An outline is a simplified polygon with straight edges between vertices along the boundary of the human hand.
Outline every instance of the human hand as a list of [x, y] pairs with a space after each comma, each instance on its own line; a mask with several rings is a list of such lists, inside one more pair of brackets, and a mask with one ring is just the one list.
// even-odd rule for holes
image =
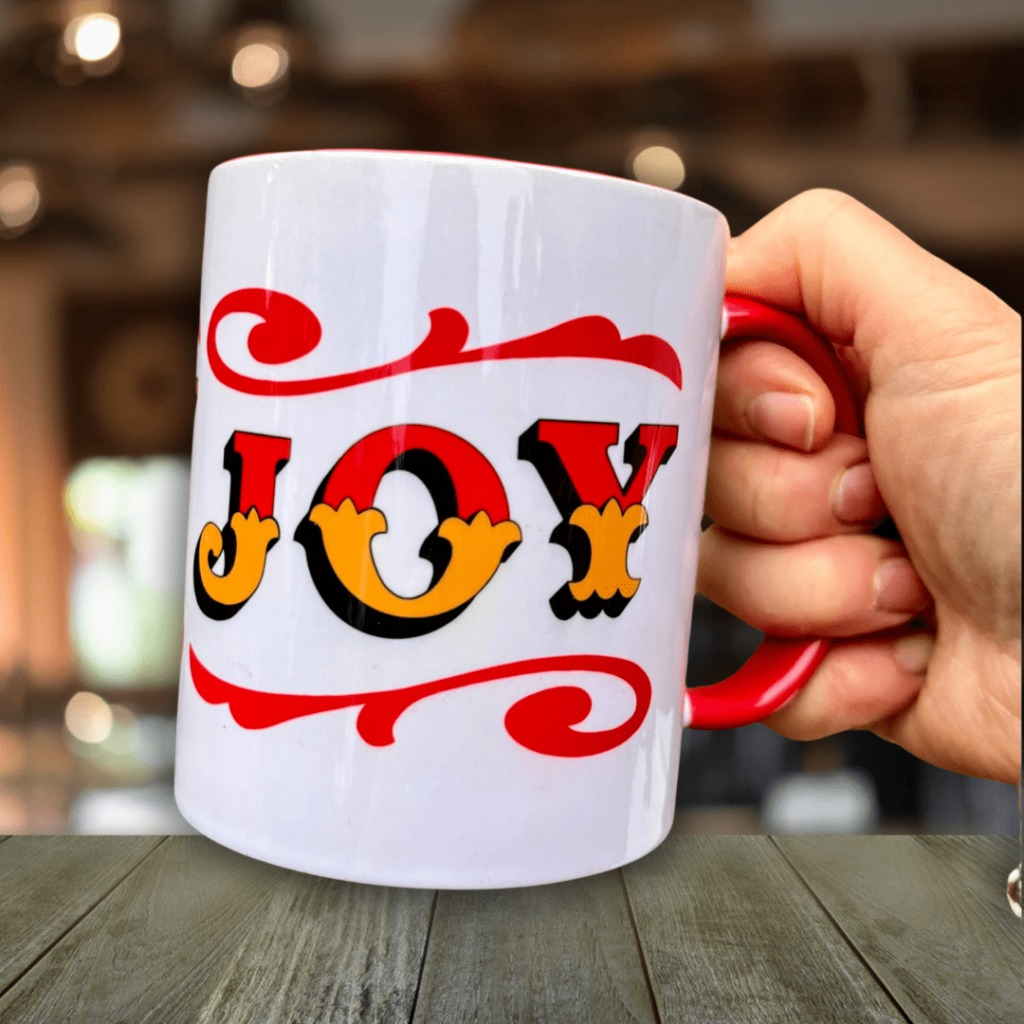
[[[713, 524], [702, 536], [697, 589], [737, 616], [772, 635], [839, 637], [803, 691], [765, 722], [783, 735], [805, 741], [848, 729], [867, 729], [942, 768], [1017, 784], [1021, 761], [1021, 317], [986, 289], [922, 249], [877, 215], [841, 193], [816, 190], [789, 201], [730, 244], [726, 289], [803, 315], [822, 336], [832, 341], [864, 404], [865, 440], [833, 433], [834, 402], [819, 377], [795, 355], [769, 342], [744, 343], [723, 350], [720, 362], [706, 503]], [[888, 512], [901, 533], [903, 545], [868, 533]], [[933, 624], [927, 633], [907, 626], [921, 617]]]

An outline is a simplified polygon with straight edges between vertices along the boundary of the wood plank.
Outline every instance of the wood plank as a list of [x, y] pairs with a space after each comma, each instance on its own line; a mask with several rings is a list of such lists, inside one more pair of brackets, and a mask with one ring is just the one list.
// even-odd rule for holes
[[1024, 948], [1020, 923], [1010, 910], [1005, 896], [1006, 876], [1020, 855], [1017, 839], [1005, 836], [850, 836], [842, 837], [777, 837], [776, 843], [914, 1024], [1019, 1024], [1024, 1017]]
[[411, 1016], [428, 935], [434, 892], [351, 884], [292, 873], [275, 891], [264, 919], [239, 949], [195, 1020], [199, 1024], [291, 1024], [295, 1022], [408, 1022]]
[[411, 1013], [429, 924], [432, 892], [381, 889], [321, 879], [273, 867], [228, 851], [199, 836], [172, 836], [106, 900], [0, 999], [0, 1019], [6, 1024], [94, 1024], [129, 1021], [133, 1024], [193, 1024], [197, 1021], [273, 1024], [297, 1021], [337, 1022], [346, 1021], [407, 1022]]
[[0, 845], [0, 994], [8, 989], [43, 953], [97, 904], [162, 841], [162, 837], [144, 836], [95, 837], [91, 836], [17, 836]]
[[904, 1018], [766, 836], [670, 836], [654, 853], [622, 870], [661, 1020], [702, 1024], [793, 1024], [833, 1024], [837, 1021], [905, 1023]]
[[636, 1022], [651, 1024], [656, 1020], [619, 872], [611, 872], [579, 881], [522, 889], [439, 893], [414, 1020], [420, 1024], [520, 1021], [541, 1024]]

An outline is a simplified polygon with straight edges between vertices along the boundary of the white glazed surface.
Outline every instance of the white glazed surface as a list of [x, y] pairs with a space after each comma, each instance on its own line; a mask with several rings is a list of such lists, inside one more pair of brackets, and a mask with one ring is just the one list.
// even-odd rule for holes
[[[601, 872], [640, 857], [662, 841], [671, 826], [678, 768], [684, 677], [717, 362], [727, 228], [721, 214], [687, 197], [600, 176], [474, 158], [339, 151], [260, 156], [224, 164], [212, 174], [208, 203], [188, 545], [189, 557], [175, 787], [180, 810], [197, 829], [220, 843], [272, 863], [331, 877], [399, 886], [470, 888], [539, 884]], [[438, 426], [469, 441], [492, 462], [523, 541], [460, 617], [428, 635], [394, 640], [361, 633], [330, 611], [311, 581], [303, 547], [292, 538], [320, 483], [346, 449], [372, 430], [404, 423]], [[650, 524], [629, 549], [628, 566], [640, 589], [619, 617], [557, 619], [547, 601], [572, 575], [569, 554], [548, 539], [561, 518], [535, 467], [517, 457], [518, 437], [540, 418], [618, 422], [620, 443], [608, 452], [622, 482], [628, 477], [621, 444], [640, 423], [678, 425], [679, 447], [656, 474], [644, 501]], [[454, 307], [469, 323], [468, 348], [499, 344], [584, 316], [607, 316], [623, 335], [656, 334], [676, 348], [682, 367], [683, 389], [645, 366], [593, 358], [518, 359], [436, 367], [321, 394], [269, 398], [242, 394], [216, 380], [207, 357], [207, 330], [214, 307], [225, 295], [242, 288], [267, 288], [294, 296], [315, 311], [324, 331], [320, 345], [294, 362], [263, 366], [245, 348], [255, 316], [239, 312], [223, 319], [217, 339], [226, 364], [255, 378], [306, 379], [379, 365], [408, 355], [426, 337], [431, 309]], [[593, 756], [559, 757], [536, 753], [513, 741], [502, 722], [518, 699], [553, 685], [579, 684], [595, 702], [580, 730], [612, 728], [630, 717], [634, 694], [614, 677], [587, 673], [532, 675], [451, 690], [416, 702], [398, 718], [393, 745], [371, 747], [356, 731], [357, 707], [317, 713], [258, 730], [241, 728], [226, 706], [201, 700], [191, 679], [190, 648], [215, 675], [245, 688], [273, 693], [342, 694], [395, 689], [526, 658], [576, 654], [606, 654], [642, 665], [654, 687], [651, 707], [638, 731], [620, 746]], [[192, 558], [204, 523], [226, 524], [230, 478], [223, 465], [224, 445], [236, 430], [291, 438], [291, 460], [277, 477], [274, 516], [282, 531], [256, 592], [236, 616], [219, 622], [202, 613], [192, 587]], [[412, 597], [430, 584], [430, 567], [416, 552], [437, 519], [426, 488], [409, 473], [387, 474], [374, 503], [388, 515], [389, 532], [373, 541], [374, 559], [391, 590]]]

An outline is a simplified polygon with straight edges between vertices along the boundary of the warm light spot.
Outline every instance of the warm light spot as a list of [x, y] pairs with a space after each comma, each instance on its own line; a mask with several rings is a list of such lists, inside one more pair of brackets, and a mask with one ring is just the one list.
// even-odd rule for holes
[[15, 792], [7, 792], [0, 789], [0, 833], [15, 834], [29, 831], [28, 824], [28, 811], [25, 799]]
[[27, 165], [12, 165], [0, 170], [0, 225], [6, 228], [19, 228], [31, 223], [39, 208], [41, 199], [36, 173]]
[[79, 464], [72, 473], [65, 489], [65, 507], [74, 529], [90, 533], [104, 533], [119, 539], [124, 532], [123, 525], [134, 474], [124, 460], [94, 458]]
[[644, 183], [671, 190], [678, 189], [685, 179], [685, 168], [683, 160], [677, 151], [667, 145], [651, 145], [640, 150], [632, 159], [632, 171], [637, 180]]
[[231, 72], [233, 80], [244, 88], [253, 89], [265, 87], [279, 81], [287, 71], [289, 60], [288, 52], [280, 45], [270, 42], [250, 42], [240, 47], [236, 53], [232, 62]]
[[85, 690], [74, 695], [65, 708], [65, 724], [72, 736], [82, 742], [96, 744], [104, 742], [110, 734], [114, 724], [114, 713], [107, 701], [97, 694]]
[[89, 13], [73, 19], [65, 28], [64, 39], [66, 50], [86, 62], [98, 62], [112, 55], [120, 43], [121, 29], [119, 21], [115, 16], [104, 13]]

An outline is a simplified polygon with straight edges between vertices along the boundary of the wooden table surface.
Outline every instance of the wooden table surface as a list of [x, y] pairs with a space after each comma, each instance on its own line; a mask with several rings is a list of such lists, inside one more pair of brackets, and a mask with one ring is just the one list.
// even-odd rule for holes
[[1024, 1020], [1024, 934], [1005, 897], [1005, 877], [1019, 858], [1018, 841], [1009, 837], [852, 837], [673, 836], [641, 862], [590, 879], [529, 889], [474, 892], [387, 889], [321, 879], [261, 864], [198, 837], [18, 836], [0, 840], [0, 1024], [142, 1024], [362, 1022], [726, 1022], [730, 1024], [844, 1022], [1019, 1024]]

